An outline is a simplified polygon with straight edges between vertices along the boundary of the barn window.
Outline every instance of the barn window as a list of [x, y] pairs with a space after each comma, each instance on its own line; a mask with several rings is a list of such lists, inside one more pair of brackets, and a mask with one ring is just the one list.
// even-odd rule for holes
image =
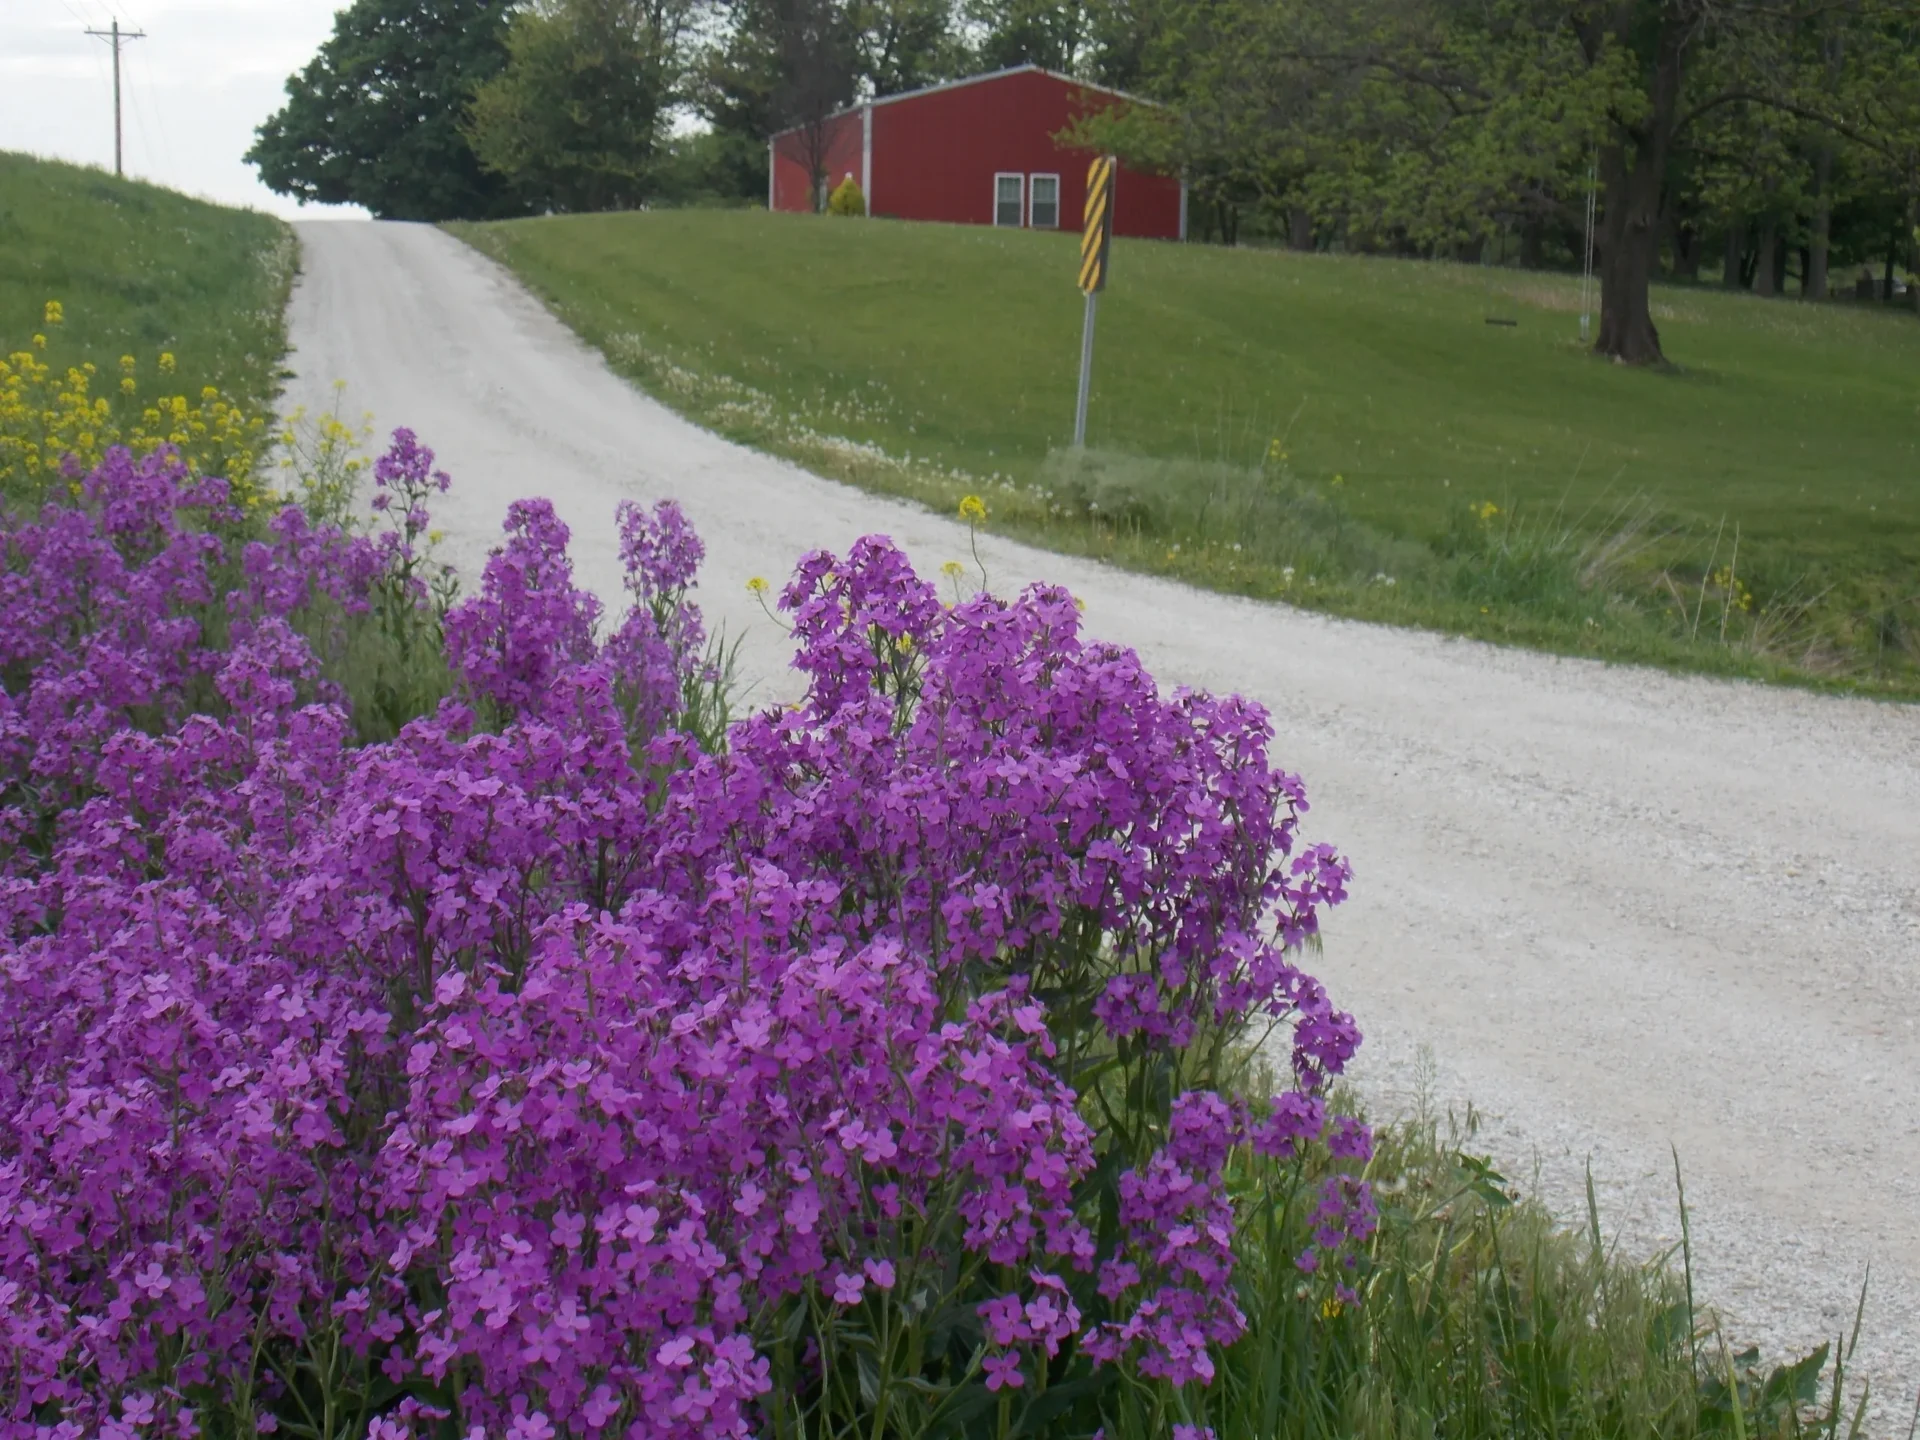
[[1029, 205], [1029, 224], [1035, 228], [1057, 229], [1060, 223], [1059, 208], [1059, 175], [1035, 173], [1030, 178]]
[[1019, 172], [1007, 173], [995, 174], [995, 195], [994, 224], [998, 226], [1019, 227], [1023, 224], [1025, 177]]

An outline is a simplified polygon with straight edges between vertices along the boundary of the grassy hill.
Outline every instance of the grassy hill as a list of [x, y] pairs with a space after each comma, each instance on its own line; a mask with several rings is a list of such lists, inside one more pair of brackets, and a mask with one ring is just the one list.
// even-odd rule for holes
[[512, 268], [618, 366], [700, 420], [854, 481], [948, 505], [969, 489], [987, 493], [997, 524], [1052, 544], [1251, 593], [1573, 651], [1912, 691], [1920, 646], [1920, 481], [1915, 478], [1920, 321], [1876, 307], [1808, 306], [1684, 287], [1658, 291], [1655, 310], [1675, 370], [1657, 374], [1598, 363], [1578, 345], [1579, 278], [1444, 265], [1122, 241], [1101, 306], [1087, 459], [1061, 454], [1070, 432], [1081, 312], [1071, 236], [734, 212], [688, 211], [543, 219], [455, 229]]
[[149, 366], [162, 350], [177, 356], [177, 379], [189, 395], [210, 384], [252, 409], [264, 409], [273, 397], [284, 347], [283, 312], [295, 256], [288, 227], [267, 215], [207, 203], [139, 181], [120, 180], [98, 170], [0, 151], [0, 355], [29, 347], [33, 334], [46, 331], [43, 308], [48, 300], [61, 301], [66, 321], [50, 338], [48, 357], [63, 364], [91, 360], [105, 369], [127, 353]]

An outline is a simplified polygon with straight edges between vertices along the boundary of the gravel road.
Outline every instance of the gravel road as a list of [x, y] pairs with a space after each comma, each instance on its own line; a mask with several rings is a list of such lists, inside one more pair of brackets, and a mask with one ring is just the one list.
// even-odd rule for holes
[[[1272, 709], [1281, 763], [1304, 774], [1315, 802], [1310, 829], [1352, 856], [1358, 883], [1330, 927], [1322, 976], [1367, 1032], [1358, 1079], [1378, 1107], [1409, 1104], [1416, 1088], [1482, 1114], [1481, 1144], [1574, 1219], [1584, 1214], [1583, 1169], [1590, 1156], [1606, 1224], [1642, 1253], [1678, 1235], [1670, 1147], [1684, 1163], [1702, 1286], [1740, 1338], [1805, 1350], [1849, 1321], [1866, 1264], [1874, 1268], [1860, 1358], [1876, 1382], [1876, 1433], [1905, 1435], [1920, 1372], [1920, 710], [1542, 656], [1223, 597], [988, 538], [981, 552], [1000, 592], [1043, 577], [1071, 587], [1093, 632], [1134, 646], [1162, 681], [1244, 692]], [[620, 497], [680, 499], [709, 546], [700, 604], [744, 642], [744, 665], [766, 699], [790, 692], [782, 637], [743, 592], [749, 576], [780, 580], [800, 553], [885, 531], [927, 572], [966, 553], [966, 531], [950, 520], [827, 481], [699, 430], [617, 378], [501, 269], [435, 229], [383, 223], [303, 224], [304, 270], [292, 302], [292, 403], [330, 404], [330, 382], [345, 379], [347, 409], [415, 429], [456, 479], [435, 518], [463, 575], [476, 575], [512, 498], [548, 495], [572, 527], [579, 576], [609, 601], [620, 595], [613, 512]]]

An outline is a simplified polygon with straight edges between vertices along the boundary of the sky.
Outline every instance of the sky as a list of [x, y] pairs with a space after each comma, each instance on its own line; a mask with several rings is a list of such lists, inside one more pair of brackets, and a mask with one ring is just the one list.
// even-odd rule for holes
[[285, 78], [306, 63], [331, 31], [333, 15], [345, 0], [0, 0], [0, 148], [111, 168], [113, 159], [111, 47], [83, 33], [89, 28], [108, 29], [112, 20], [147, 34], [122, 50], [126, 173], [198, 196], [299, 218], [360, 215], [351, 207], [304, 207], [266, 189], [242, 157], [251, 144], [255, 127], [281, 105]]

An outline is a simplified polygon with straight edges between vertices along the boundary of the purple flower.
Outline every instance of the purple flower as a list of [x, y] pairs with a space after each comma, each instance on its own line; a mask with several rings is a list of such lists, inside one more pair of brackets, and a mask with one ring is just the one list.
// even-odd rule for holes
[[986, 1387], [989, 1391], [998, 1391], [1004, 1388], [1021, 1388], [1024, 1383], [1018, 1356], [1010, 1353], [989, 1354], [983, 1362]]
[[[546, 501], [517, 502], [477, 594], [445, 616], [445, 649], [460, 695], [382, 744], [358, 745], [310, 636], [353, 607], [426, 604], [418, 541], [443, 473], [404, 430], [375, 471], [392, 529], [373, 542], [314, 527], [295, 509], [244, 540], [224, 494], [165, 461], [109, 456], [72, 507], [1, 525], [0, 824], [0, 1360], [0, 1426], [183, 1433], [197, 1424], [179, 1396], [258, 1396], [257, 1339], [290, 1350], [323, 1331], [395, 1385], [467, 1383], [462, 1413], [483, 1434], [533, 1440], [623, 1426], [673, 1440], [751, 1436], [775, 1375], [754, 1337], [824, 1293], [846, 1308], [936, 1261], [995, 1278], [966, 1292], [991, 1346], [983, 1383], [998, 1392], [1078, 1338], [1093, 1358], [1176, 1384], [1205, 1383], [1245, 1323], [1234, 1302], [1229, 1150], [1366, 1159], [1365, 1130], [1327, 1117], [1323, 1094], [1361, 1039], [1298, 960], [1349, 876], [1338, 855], [1301, 839], [1304, 788], [1270, 762], [1268, 717], [1243, 700], [1160, 690], [1132, 653], [1083, 638], [1070, 597], [1049, 587], [946, 609], [887, 540], [804, 559], [785, 595], [809, 692], [800, 707], [751, 715], [703, 751], [688, 708], [708, 674], [690, 588], [702, 550], [676, 506], [619, 511], [630, 610], [604, 638], [596, 599], [574, 586], [565, 528]], [[1195, 1088], [1148, 1117], [1118, 1166], [1119, 1246], [1097, 1255], [1084, 1197], [1097, 1140], [1062, 1066], [1124, 1038], [1129, 1065], [1174, 1067], [1197, 1036], [1273, 1023], [1292, 1030], [1291, 1090], [1251, 1108]], [[1337, 1253], [1343, 1270], [1377, 1223], [1365, 1184], [1342, 1172], [1318, 1196], [1306, 1269]], [[437, 1431], [444, 1416], [409, 1400], [376, 1422], [385, 1440]], [[1109, 1314], [1090, 1329], [1066, 1276], [1094, 1271]], [[801, 1321], [803, 1364], [834, 1353]], [[1095, 996], [1091, 1015], [1046, 1001], [1062, 992]]]

